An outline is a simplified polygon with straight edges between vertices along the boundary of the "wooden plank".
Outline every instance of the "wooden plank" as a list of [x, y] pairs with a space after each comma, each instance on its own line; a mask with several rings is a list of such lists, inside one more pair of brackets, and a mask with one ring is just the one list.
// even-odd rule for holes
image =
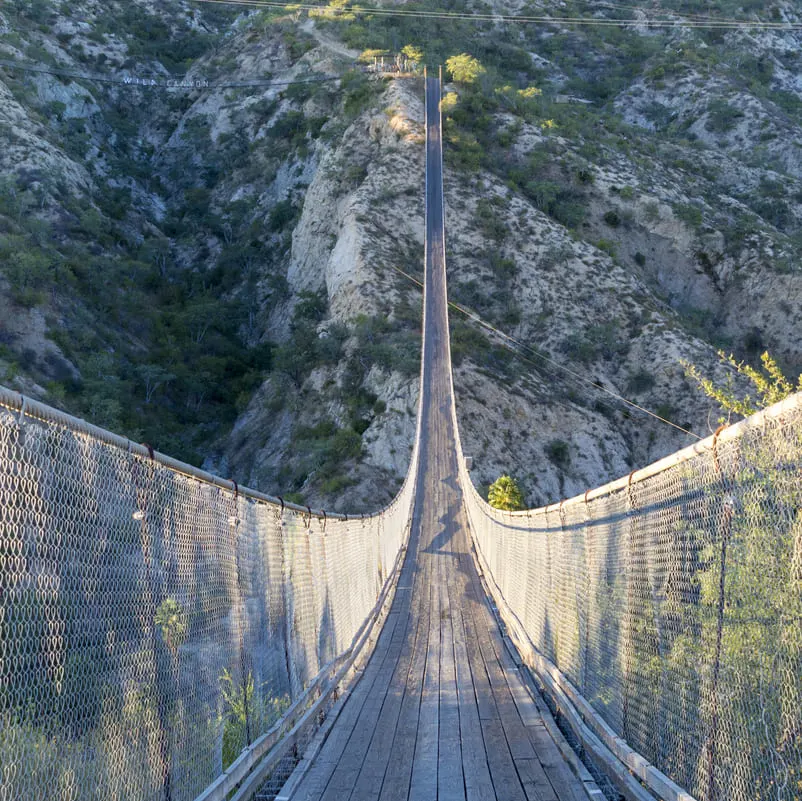
[[[481, 725], [488, 765], [494, 788], [496, 798], [506, 801], [527, 801], [524, 794], [496, 705], [496, 699], [486, 673], [486, 666], [482, 655], [477, 633], [477, 619], [488, 612], [480, 605], [472, 602], [463, 617], [466, 635], [466, 646], [474, 682], [478, 706], [481, 710], [481, 699], [485, 697], [485, 708], [493, 710], [494, 714], [490, 715], [480, 716]], [[475, 590], [469, 581], [465, 598], [475, 600]], [[470, 564], [462, 563], [470, 574]]]
[[417, 731], [416, 742], [409, 793], [409, 801], [432, 801], [437, 795], [438, 744], [439, 730], [439, 669], [440, 647], [440, 616], [439, 593], [436, 583], [432, 583], [430, 590], [430, 609], [428, 646]]
[[[428, 644], [430, 604], [422, 602], [418, 609], [417, 619], [413, 621], [417, 632], [412, 662], [391, 749], [391, 757], [385, 774], [379, 801], [407, 801], [416, 745], [417, 729]], [[421, 593], [423, 602], [424, 573], [419, 572], [416, 581], [416, 592]]]
[[[385, 659], [390, 651], [390, 645], [396, 637], [402, 615], [401, 611], [408, 603], [408, 595], [403, 593], [394, 599], [393, 607], [373, 653], [361, 677], [351, 690], [350, 695], [335, 725], [306, 777], [300, 784], [296, 793], [297, 798], [307, 801], [314, 801], [322, 796], [330, 779], [336, 768], [343, 750], [375, 683]], [[396, 605], [400, 607], [399, 612], [393, 615]]]
[[[402, 624], [396, 626], [396, 630], [375, 679], [350, 732], [346, 743], [340, 754], [329, 783], [321, 797], [321, 801], [339, 801], [349, 797], [361, 771], [366, 754], [381, 711], [383, 701], [400, 657], [403, 645], [406, 640], [410, 617], [407, 611]], [[340, 736], [346, 736], [344, 729]]]
[[465, 624], [465, 645], [470, 667], [478, 712], [480, 720], [487, 720], [497, 718], [498, 713], [484, 662], [481, 656], [474, 628], [470, 623], [477, 614], [482, 614], [479, 606], [474, 600], [468, 587], [465, 594], [463, 602], [463, 620]]
[[454, 606], [451, 597], [452, 582], [449, 580], [453, 573], [451, 555], [442, 552], [438, 557], [440, 578], [441, 608], [440, 708], [438, 762], [438, 801], [465, 801], [466, 797], [464, 780], [461, 741], [461, 722], [457, 690], [453, 624]]
[[[490, 684], [503, 728], [513, 759], [532, 759], [537, 756], [519, 714], [491, 638], [491, 632], [498, 635], [498, 630], [485, 603], [481, 603], [481, 613], [477, 614], [474, 619], [479, 647], [487, 671]], [[473, 592], [478, 594], [482, 589], [478, 586], [478, 577], [473, 574], [471, 583]]]
[[357, 801], [370, 801], [379, 797], [387, 768], [392, 752], [392, 746], [399, 720], [405, 691], [410, 681], [410, 675], [413, 670], [413, 656], [420, 632], [417, 623], [420, 615], [421, 593], [417, 592], [411, 609], [408, 616], [407, 630], [402, 652], [388, 687], [378, 722], [372, 734], [370, 744], [358, 778], [349, 797]]
[[501, 720], [497, 718], [481, 722], [488, 758], [489, 769], [491, 774], [496, 798], [506, 801], [527, 801], [512, 757], [510, 753]]
[[487, 758], [466, 644], [462, 605], [465, 597], [465, 585], [463, 577], [454, 568], [449, 579], [456, 584], [456, 590], [451, 596], [460, 598], [460, 603], [453, 606], [453, 622], [456, 682], [459, 706], [461, 743], [465, 789], [467, 801], [485, 801], [496, 797], [487, 762]]
[[[519, 739], [523, 734], [527, 739], [532, 749], [532, 756], [539, 761], [548, 780], [560, 801], [586, 801], [587, 796], [579, 780], [566, 763], [550, 734], [544, 725], [535, 725], [524, 727], [520, 715], [515, 714], [520, 722], [520, 726], [511, 715], [504, 719], [506, 733], [516, 738], [516, 749], [521, 748]], [[499, 667], [499, 674], [507, 685], [511, 699], [514, 696], [509, 686], [514, 684], [519, 687], [516, 713], [519, 703], [522, 707], [535, 706], [530, 697], [527, 702], [525, 698], [528, 694], [522, 684], [522, 680], [513, 660], [506, 648], [497, 625], [485, 601], [484, 605], [487, 610], [487, 619], [490, 624], [481, 641], [488, 655], [493, 655]], [[529, 749], [523, 748], [517, 752], [516, 767], [519, 759], [530, 759], [521, 754]], [[477, 577], [475, 588], [481, 592]], [[530, 765], [518, 769], [530, 769]]]
[[587, 801], [587, 796], [579, 781], [565, 762], [551, 736], [545, 727], [532, 727], [529, 731], [529, 735], [535, 748], [540, 762], [557, 796], [560, 801]]
[[516, 765], [523, 787], [527, 801], [559, 801], [558, 797], [541, 764], [538, 759], [516, 760]]

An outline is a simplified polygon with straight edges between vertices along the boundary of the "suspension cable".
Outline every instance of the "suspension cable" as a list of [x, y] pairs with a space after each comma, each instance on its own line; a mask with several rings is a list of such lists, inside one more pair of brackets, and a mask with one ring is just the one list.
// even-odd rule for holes
[[[502, 340], [502, 345], [524, 361], [542, 370], [542, 365], [538, 364], [521, 353], [521, 349], [532, 354], [538, 359], [547, 363], [578, 381], [606, 394], [618, 401], [679, 431], [698, 440], [703, 438], [687, 429], [607, 388], [600, 383], [592, 380], [573, 370], [494, 326], [486, 321], [473, 311], [452, 301], [448, 301], [448, 305], [466, 317], [495, 335]], [[394, 270], [421, 288], [425, 285], [420, 280], [393, 265]], [[555, 375], [546, 370], [550, 375]]]
[[757, 29], [787, 31], [802, 30], [802, 22], [774, 22], [762, 20], [753, 21], [721, 18], [667, 19], [646, 18], [636, 19], [603, 19], [585, 16], [573, 17], [510, 15], [439, 10], [432, 11], [357, 5], [346, 5], [334, 7], [312, 3], [284, 3], [273, 0], [191, 0], [198, 3], [284, 10], [288, 12], [303, 11], [329, 12], [333, 16], [367, 14], [371, 15], [480, 22], [536, 23], [540, 24], [597, 27], [650, 27], [752, 30]]

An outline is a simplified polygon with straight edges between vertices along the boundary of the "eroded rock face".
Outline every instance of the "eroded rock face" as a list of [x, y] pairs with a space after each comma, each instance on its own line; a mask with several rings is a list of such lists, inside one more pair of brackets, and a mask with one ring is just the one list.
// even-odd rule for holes
[[[0, 169], [26, 203], [0, 211], [0, 236], [20, 236], [22, 213], [47, 222], [48, 234], [29, 233], [43, 253], [67, 252], [74, 239], [116, 278], [105, 284], [103, 269], [86, 276], [73, 263], [71, 277], [19, 302], [11, 268], [0, 266], [0, 334], [5, 382], [87, 416], [96, 413], [83, 395], [111, 375], [147, 425], [154, 407], [144, 401], [139, 367], [182, 355], [168, 345], [182, 334], [194, 351], [188, 377], [211, 355], [223, 364], [214, 379], [165, 378], [152, 397], [157, 408], [181, 416], [198, 458], [206, 467], [273, 494], [297, 493], [307, 503], [343, 511], [369, 511], [389, 501], [408, 468], [417, 411], [420, 287], [423, 252], [424, 117], [420, 79], [400, 79], [367, 85], [364, 103], [346, 111], [347, 80], [287, 89], [286, 82], [345, 75], [358, 55], [337, 39], [337, 28], [289, 18], [273, 27], [248, 13], [219, 26], [188, 72], [227, 83], [270, 77], [275, 87], [158, 93], [37, 76], [27, 82], [0, 77]], [[718, 415], [685, 379], [680, 359], [722, 379], [714, 347], [721, 342], [743, 359], [768, 346], [791, 371], [802, 369], [802, 296], [795, 233], [802, 223], [799, 121], [722, 69], [712, 76], [694, 70], [662, 77], [645, 69], [611, 97], [592, 134], [563, 131], [500, 108], [487, 125], [507, 142], [498, 159], [520, 165], [524, 174], [511, 181], [502, 164], [468, 169], [452, 162], [458, 130], [447, 129], [446, 191], [449, 282], [453, 298], [514, 339], [513, 344], [454, 314], [452, 329], [459, 422], [476, 484], [489, 484], [502, 472], [517, 475], [532, 505], [576, 494], [690, 443], [688, 436], [621, 403], [621, 395], [704, 436]], [[84, 1], [46, 33], [32, 27], [20, 45], [39, 45], [63, 66], [170, 75], [165, 62], [136, 54], [123, 32], [89, 36], [107, 5]], [[545, 48], [546, 38], [526, 52], [557, 102], [580, 104], [569, 68]], [[582, 222], [560, 220], [526, 183], [546, 153], [545, 189], [559, 178], [582, 206]], [[800, 96], [802, 87], [780, 40], [767, 35], [748, 40], [751, 56], [773, 58], [772, 88]], [[147, 281], [158, 287], [153, 303], [166, 302], [164, 320], [144, 321], [86, 294], [124, 297]], [[187, 4], [146, 2], [138, 9], [163, 15], [170, 30], [208, 35], [209, 23]], [[182, 294], [204, 293], [237, 316], [209, 326], [212, 306], [193, 306]], [[214, 414], [204, 413], [209, 381], [228, 382]], [[232, 381], [225, 368], [242, 356], [254, 365]], [[0, 59], [25, 52], [0, 39]], [[229, 338], [224, 357], [211, 352], [217, 337]], [[630, 125], [616, 140], [605, 129]]]
[[[326, 337], [331, 328], [339, 325], [350, 331], [360, 318], [392, 318], [399, 301], [411, 294], [413, 306], [420, 304], [420, 296], [401, 279], [393, 267], [408, 267], [403, 257], [412, 247], [422, 254], [423, 234], [423, 109], [416, 81], [392, 82], [376, 104], [351, 123], [335, 146], [324, 151], [304, 199], [303, 210], [293, 233], [286, 276], [294, 297], [271, 316], [270, 329], [276, 338], [287, 337], [294, 307], [302, 293], [322, 292], [327, 299], [329, 315], [316, 328], [317, 337]], [[362, 458], [346, 467], [352, 484], [342, 489], [336, 499], [317, 494], [312, 482], [304, 496], [337, 509], [366, 509], [389, 500], [406, 473], [414, 435], [418, 385], [418, 377], [373, 364], [361, 382], [382, 409], [362, 432]], [[337, 396], [342, 390], [346, 362], [361, 359], [359, 338], [350, 335], [343, 345], [343, 359], [336, 364], [315, 369], [301, 387], [284, 386], [281, 391], [297, 394], [297, 420], [313, 423], [324, 417], [345, 425], [348, 411]], [[246, 471], [259, 484], [279, 488], [269, 467], [275, 467], [275, 452], [239, 460], [240, 446], [227, 450], [227, 462]], [[269, 423], [262, 393], [258, 393], [234, 433], [238, 444]], [[293, 441], [283, 442], [284, 458], [292, 461]], [[275, 390], [275, 378], [267, 383]]]

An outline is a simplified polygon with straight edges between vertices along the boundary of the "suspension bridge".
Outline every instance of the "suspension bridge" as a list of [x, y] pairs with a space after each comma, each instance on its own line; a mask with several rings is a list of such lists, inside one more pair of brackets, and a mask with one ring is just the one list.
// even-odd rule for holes
[[796, 396], [640, 471], [573, 499], [525, 513], [493, 510], [476, 493], [466, 469], [457, 426], [449, 344], [439, 79], [426, 77], [426, 238], [423, 342], [417, 430], [408, 477], [393, 503], [373, 516], [355, 518], [286, 503], [205, 473], [7, 390], [0, 390], [0, 801], [54, 798], [184, 801], [267, 799], [322, 801], [575, 801], [620, 796], [639, 801], [798, 801], [802, 794], [802, 398]]

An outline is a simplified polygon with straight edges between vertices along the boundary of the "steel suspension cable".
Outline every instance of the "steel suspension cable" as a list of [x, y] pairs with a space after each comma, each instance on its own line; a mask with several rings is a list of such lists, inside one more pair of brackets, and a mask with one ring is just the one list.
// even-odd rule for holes
[[584, 16], [574, 17], [511, 15], [464, 12], [453, 12], [445, 10], [416, 10], [358, 5], [329, 6], [311, 3], [283, 3], [270, 0], [191, 0], [197, 3], [271, 9], [282, 9], [289, 12], [300, 11], [328, 12], [336, 17], [346, 14], [368, 14], [382, 16], [409, 17], [413, 18], [485, 22], [531, 23], [593, 27], [648, 27], [752, 30], [757, 29], [787, 31], [802, 31], [802, 22], [773, 22], [762, 20], [753, 21], [730, 19], [683, 19], [679, 20], [659, 19], [602, 19]]
[[[586, 384], [604, 393], [618, 401], [681, 432], [698, 440], [702, 437], [641, 405], [607, 388], [600, 383], [592, 380], [558, 362], [529, 345], [499, 329], [486, 321], [473, 311], [450, 300], [449, 306], [477, 324], [489, 331], [501, 339], [503, 346], [527, 363], [531, 364], [539, 369], [543, 369], [542, 365], [538, 364], [519, 351], [522, 349], [540, 360], [549, 364], [561, 372], [571, 377], [582, 384]], [[424, 284], [418, 279], [397, 267], [393, 266], [394, 270], [412, 282], [422, 288]], [[545, 370], [549, 374], [554, 376], [555, 374]]]

